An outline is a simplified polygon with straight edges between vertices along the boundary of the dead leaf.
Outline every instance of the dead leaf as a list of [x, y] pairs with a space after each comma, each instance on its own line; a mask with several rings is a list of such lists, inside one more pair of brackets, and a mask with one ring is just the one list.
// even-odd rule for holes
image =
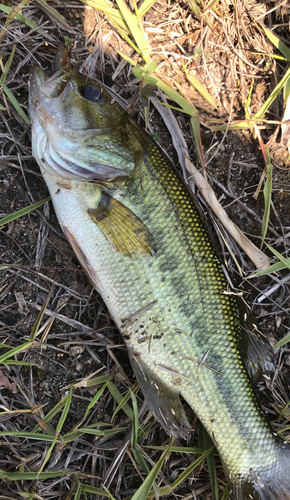
[[17, 391], [17, 387], [15, 383], [14, 382], [10, 383], [9, 379], [5, 376], [3, 372], [0, 369], [0, 387], [4, 387], [10, 389], [13, 394], [15, 394], [19, 391]]

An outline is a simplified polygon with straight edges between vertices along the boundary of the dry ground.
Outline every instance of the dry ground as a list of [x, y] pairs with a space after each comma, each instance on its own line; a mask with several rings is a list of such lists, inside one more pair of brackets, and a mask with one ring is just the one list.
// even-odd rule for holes
[[[100, 375], [113, 374], [113, 381], [123, 396], [135, 381], [122, 340], [97, 293], [92, 289], [61, 232], [51, 204], [48, 204], [0, 229], [0, 262], [13, 265], [0, 273], [0, 342], [16, 347], [28, 336], [54, 279], [55, 284], [38, 339], [42, 341], [42, 348], [33, 347], [16, 358], [36, 363], [35, 367], [2, 365], [1, 369], [13, 385], [8, 387], [0, 372], [0, 426], [2, 431], [32, 430], [38, 421], [61, 400], [69, 383], [80, 380], [100, 369]], [[188, 1], [159, 0], [145, 17], [144, 26], [147, 32], [152, 52], [167, 79], [177, 82], [208, 123], [213, 118], [220, 118], [223, 123], [244, 118], [244, 108], [253, 77], [252, 114], [257, 111], [285, 72], [285, 64], [260, 54], [274, 52], [258, 21], [263, 22], [287, 43], [290, 8], [284, 3], [233, 0], [218, 2], [208, 15], [211, 26], [194, 14]], [[132, 56], [131, 50], [101, 13], [87, 8], [77, 0], [64, 2], [50, 2], [68, 22], [65, 27], [35, 1], [23, 7], [22, 14], [44, 29], [50, 40], [20, 21], [14, 20], [6, 27], [0, 46], [1, 65], [5, 64], [15, 44], [16, 48], [13, 62], [5, 83], [27, 111], [29, 66], [38, 61], [52, 72], [57, 43], [67, 35], [73, 42], [71, 61], [112, 87], [126, 99], [131, 99], [139, 86], [128, 64], [122, 64], [116, 49]], [[43, 499], [70, 498], [69, 489], [79, 481], [99, 487], [105, 485], [116, 498], [124, 498], [133, 494], [142, 482], [140, 468], [134, 460], [130, 446], [131, 421], [122, 410], [114, 417], [113, 427], [127, 426], [128, 430], [109, 437], [84, 436], [61, 449], [56, 447], [44, 470], [80, 472], [83, 476], [72, 475], [37, 481], [2, 481], [0, 498], [21, 498], [19, 492], [33, 492]], [[263, 212], [262, 191], [257, 201], [253, 197], [264, 166], [258, 142], [249, 131], [216, 133], [202, 126], [202, 137], [209, 180], [230, 217], [259, 247]], [[1, 111], [0, 136], [0, 218], [49, 195], [31, 153], [29, 127], [2, 93], [2, 103], [8, 111]], [[262, 329], [273, 345], [288, 332], [290, 304], [287, 271], [275, 276], [248, 281], [241, 278], [228, 251], [224, 247], [223, 256], [237, 287], [245, 292], [245, 297], [260, 321]], [[284, 149], [279, 147], [279, 135], [269, 142], [274, 164], [273, 202], [267, 241], [287, 257], [290, 223], [290, 178]], [[282, 407], [289, 401], [290, 351], [287, 346], [276, 351], [276, 373], [260, 382], [259, 392], [263, 407], [278, 430], [288, 424], [285, 417], [279, 418], [272, 404]], [[8, 472], [38, 470], [47, 451], [48, 443], [3, 437], [0, 452], [0, 467]], [[158, 459], [160, 452], [147, 447], [169, 444], [167, 434], [149, 416], [140, 390], [137, 395], [141, 425], [152, 423], [140, 444], [148, 456], [150, 468]], [[168, 498], [208, 500], [212, 498], [208, 471], [205, 463], [176, 489]], [[64, 429], [66, 433], [80, 422], [88, 405], [99, 387], [75, 389]], [[172, 453], [159, 476], [161, 486], [172, 483], [193, 460], [193, 455]], [[99, 421], [109, 423], [118, 403], [107, 389], [89, 414], [86, 425]], [[152, 105], [150, 127], [176, 165], [177, 156], [164, 123]], [[184, 79], [181, 63], [181, 55], [188, 69], [208, 88], [215, 100], [218, 111], [214, 111]], [[187, 142], [192, 161], [196, 163], [197, 159], [188, 121], [185, 115], [176, 112], [178, 122]], [[266, 117], [274, 122], [282, 119], [283, 102], [279, 97]], [[232, 242], [239, 264], [246, 274], [253, 270], [253, 266]], [[188, 408], [194, 431], [184, 446], [197, 446], [198, 422]], [[266, 143], [275, 131], [276, 124], [267, 124], [261, 133]], [[220, 495], [225, 485], [221, 464], [216, 458]], [[5, 24], [6, 14], [1, 13], [1, 26]], [[56, 427], [58, 420], [56, 416], [49, 424]], [[15, 6], [20, 2], [12, 1], [4, 4]], [[45, 332], [47, 321], [55, 317]], [[82, 498], [97, 498], [93, 493]]]

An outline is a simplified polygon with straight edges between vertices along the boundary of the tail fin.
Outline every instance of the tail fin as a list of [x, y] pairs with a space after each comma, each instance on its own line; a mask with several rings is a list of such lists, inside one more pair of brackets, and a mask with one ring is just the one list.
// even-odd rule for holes
[[248, 476], [238, 477], [236, 476], [232, 477], [228, 474], [228, 480], [230, 495], [230, 500], [290, 500], [290, 448], [282, 447], [281, 446], [278, 458], [272, 465], [267, 467], [262, 470], [256, 470], [250, 469]]

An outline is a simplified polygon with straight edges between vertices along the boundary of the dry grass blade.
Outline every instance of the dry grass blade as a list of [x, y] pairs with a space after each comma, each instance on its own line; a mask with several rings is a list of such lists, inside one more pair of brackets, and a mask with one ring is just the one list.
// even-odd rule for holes
[[58, 10], [49, 5], [45, 0], [35, 0], [49, 15], [55, 18], [58, 23], [60, 23], [61, 26], [65, 27], [68, 31], [73, 32], [74, 32], [70, 25], [66, 20], [58, 11]]
[[4, 25], [4, 28], [1, 30], [0, 35], [0, 44], [1, 44], [3, 37], [9, 25], [13, 20], [17, 14], [19, 14], [24, 6], [28, 4], [30, 0], [22, 0], [15, 8], [10, 11]]
[[[34, 29], [45, 38], [50, 41], [54, 42], [54, 38], [49, 35], [43, 28], [38, 28], [38, 25], [29, 19], [24, 16], [20, 14], [15, 14], [15, 19], [24, 23], [29, 27], [32, 29]], [[12, 8], [2, 4], [0, 4], [0, 11], [2, 11], [6, 13], [6, 14], [10, 14], [11, 13], [13, 9]]]
[[258, 269], [264, 269], [269, 266], [270, 261], [268, 257], [251, 242], [237, 227], [230, 219], [218, 201], [212, 189], [208, 184], [205, 179], [198, 171], [188, 158], [185, 159], [187, 169], [206, 201], [215, 214], [227, 230], [252, 261]]

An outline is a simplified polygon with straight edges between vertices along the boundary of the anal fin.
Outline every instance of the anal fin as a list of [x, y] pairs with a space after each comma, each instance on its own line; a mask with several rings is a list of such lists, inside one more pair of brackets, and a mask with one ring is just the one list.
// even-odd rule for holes
[[238, 302], [240, 314], [240, 319], [243, 330], [240, 345], [240, 351], [243, 358], [244, 364], [252, 384], [254, 386], [258, 383], [264, 373], [265, 374], [274, 371], [274, 352], [266, 337], [263, 336], [261, 332], [259, 332], [256, 318], [252, 312], [247, 306], [244, 301], [240, 300]]
[[156, 419], [160, 423], [167, 433], [176, 437], [181, 437], [185, 438], [191, 428], [180, 400], [178, 392], [173, 390], [165, 384], [144, 364], [139, 356], [135, 356], [129, 350], [130, 362], [143, 393], [146, 401], [149, 407]]
[[131, 210], [108, 194], [102, 193], [98, 207], [95, 209], [90, 208], [88, 212], [93, 221], [96, 223], [114, 249], [132, 258], [142, 256], [148, 255], [152, 256], [156, 250], [153, 237], [145, 225]]

